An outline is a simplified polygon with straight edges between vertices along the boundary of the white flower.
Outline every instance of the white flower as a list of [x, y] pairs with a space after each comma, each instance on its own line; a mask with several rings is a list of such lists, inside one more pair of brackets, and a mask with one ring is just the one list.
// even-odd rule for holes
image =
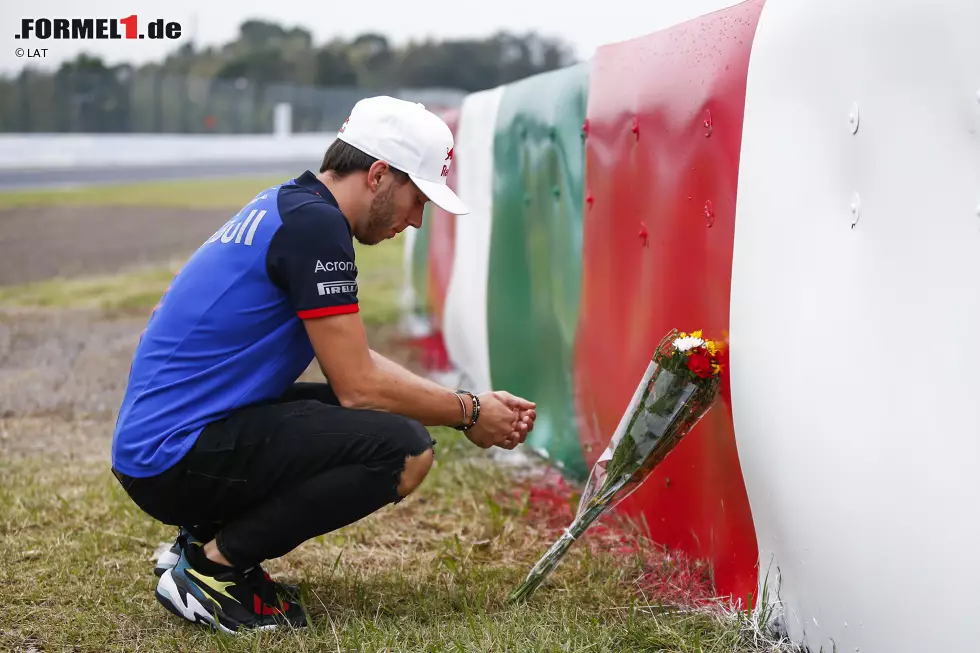
[[692, 337], [676, 338], [673, 344], [676, 349], [682, 352], [700, 346], [704, 343], [703, 339]]

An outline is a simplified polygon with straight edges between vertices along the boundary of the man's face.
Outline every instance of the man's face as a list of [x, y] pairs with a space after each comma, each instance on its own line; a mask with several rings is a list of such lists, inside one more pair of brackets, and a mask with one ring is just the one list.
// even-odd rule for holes
[[395, 179], [393, 175], [388, 174], [373, 197], [367, 223], [363, 230], [355, 235], [361, 244], [372, 245], [393, 237], [410, 226], [421, 228], [425, 203], [427, 199], [411, 180], [401, 185]]

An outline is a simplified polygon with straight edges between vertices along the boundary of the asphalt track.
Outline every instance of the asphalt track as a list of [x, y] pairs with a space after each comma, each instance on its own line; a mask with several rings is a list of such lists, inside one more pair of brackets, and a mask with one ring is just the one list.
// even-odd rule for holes
[[237, 176], [278, 175], [286, 177], [296, 176], [307, 169], [317, 171], [320, 160], [293, 160], [269, 162], [245, 162], [233, 161], [217, 163], [150, 166], [75, 168], [35, 170], [20, 170], [0, 169], [0, 191], [8, 191], [53, 188], [67, 188], [97, 185], [134, 183], [152, 181], [191, 179], [224, 178]]

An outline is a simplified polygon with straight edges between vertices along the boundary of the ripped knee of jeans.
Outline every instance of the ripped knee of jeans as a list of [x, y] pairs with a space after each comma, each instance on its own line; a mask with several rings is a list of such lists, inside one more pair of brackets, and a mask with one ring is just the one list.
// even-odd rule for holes
[[405, 498], [416, 489], [420, 486], [430, 469], [434, 459], [434, 453], [431, 447], [416, 456], [406, 456], [405, 465], [400, 475], [397, 491], [399, 498]]
[[394, 479], [395, 503], [399, 502], [413, 492], [421, 485], [432, 466], [434, 442], [427, 428], [417, 421], [412, 419], [404, 418], [402, 424], [403, 428], [399, 429], [396, 448], [400, 464]]

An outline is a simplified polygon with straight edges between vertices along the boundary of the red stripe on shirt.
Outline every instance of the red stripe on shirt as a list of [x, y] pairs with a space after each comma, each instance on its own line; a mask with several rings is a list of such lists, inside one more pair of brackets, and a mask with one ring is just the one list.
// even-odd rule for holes
[[297, 314], [300, 319], [307, 319], [342, 314], [354, 313], [359, 311], [359, 304], [349, 304], [351, 305], [336, 306], [298, 311]]

